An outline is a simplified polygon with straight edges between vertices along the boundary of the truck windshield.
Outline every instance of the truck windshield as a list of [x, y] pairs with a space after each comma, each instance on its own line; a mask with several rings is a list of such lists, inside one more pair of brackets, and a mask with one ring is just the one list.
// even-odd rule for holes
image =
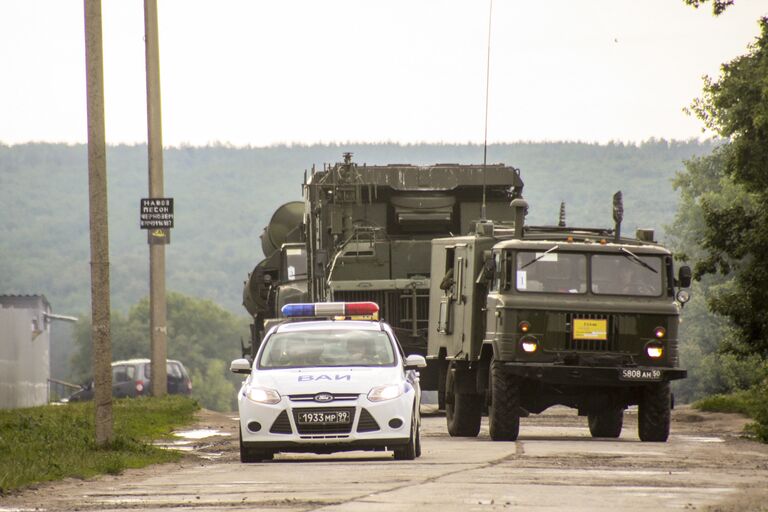
[[518, 291], [525, 292], [570, 293], [587, 293], [587, 260], [585, 254], [556, 252], [551, 249], [547, 251], [522, 251], [517, 254], [516, 263], [515, 286]]
[[339, 330], [307, 331], [276, 333], [269, 337], [259, 360], [259, 369], [283, 368], [360, 366], [392, 366], [396, 363], [393, 346], [387, 334], [381, 331]]
[[663, 290], [662, 275], [662, 257], [654, 256], [627, 254], [621, 254], [609, 254], [593, 255], [591, 259], [592, 292], [596, 294], [604, 294], [642, 296], [660, 296]]

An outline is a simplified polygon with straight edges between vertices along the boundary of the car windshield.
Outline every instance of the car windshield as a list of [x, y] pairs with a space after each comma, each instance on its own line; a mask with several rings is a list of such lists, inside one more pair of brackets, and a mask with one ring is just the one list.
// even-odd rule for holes
[[517, 256], [515, 280], [515, 286], [518, 291], [525, 292], [571, 293], [586, 293], [587, 289], [586, 271], [587, 267], [585, 254], [555, 252], [556, 246], [548, 250], [539, 252], [529, 251], [520, 251]]
[[392, 366], [396, 363], [393, 346], [387, 334], [381, 331], [349, 330], [303, 331], [276, 333], [269, 337], [259, 359], [258, 367], [262, 369], [281, 368], [359, 366]]
[[591, 259], [592, 271], [592, 291], [596, 294], [604, 294], [642, 296], [659, 296], [662, 292], [662, 259], [658, 256], [636, 255], [628, 251], [626, 253], [606, 255], [593, 255]]

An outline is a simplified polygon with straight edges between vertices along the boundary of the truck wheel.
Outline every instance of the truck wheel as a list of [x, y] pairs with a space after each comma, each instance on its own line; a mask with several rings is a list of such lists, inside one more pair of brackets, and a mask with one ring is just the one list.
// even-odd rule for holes
[[490, 437], [495, 441], [515, 441], [519, 433], [519, 382], [515, 377], [503, 371], [502, 364], [496, 360], [492, 360], [489, 375], [489, 385], [488, 389], [490, 396], [488, 413]]
[[438, 410], [445, 410], [446, 406], [446, 384], [447, 372], [448, 364], [442, 359], [438, 361]]
[[666, 442], [670, 431], [671, 401], [670, 385], [668, 381], [662, 383], [647, 385], [642, 390], [639, 406], [638, 421], [638, 430], [641, 441], [648, 442]]
[[447, 374], [446, 381], [446, 411], [447, 427], [449, 435], [453, 437], [475, 437], [479, 434], [481, 419], [481, 412], [482, 402], [481, 395], [468, 393], [459, 393], [455, 392], [454, 373], [449, 367]]
[[601, 411], [597, 413], [592, 413], [588, 414], [588, 424], [591, 435], [595, 438], [618, 438], [621, 434], [623, 423], [623, 408], [613, 408]]

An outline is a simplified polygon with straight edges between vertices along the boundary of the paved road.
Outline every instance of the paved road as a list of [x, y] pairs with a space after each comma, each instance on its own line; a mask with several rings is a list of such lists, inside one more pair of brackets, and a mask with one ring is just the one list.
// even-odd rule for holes
[[[357, 452], [333, 455], [278, 455], [274, 462], [244, 465], [237, 462], [236, 435], [214, 437], [198, 442], [197, 453], [208, 458], [190, 458], [178, 464], [130, 471], [120, 477], [105, 477], [89, 482], [69, 481], [0, 500], [0, 510], [177, 510], [384, 511], [461, 511], [520, 510], [551, 511], [768, 510], [768, 447], [736, 436], [744, 422], [729, 415], [710, 415], [685, 409], [675, 411], [672, 435], [668, 443], [641, 443], [636, 434], [636, 412], [628, 411], [622, 436], [617, 440], [592, 440], [584, 420], [566, 408], [554, 408], [543, 415], [524, 419], [519, 440], [508, 443], [490, 442], [485, 421], [479, 438], [451, 438], [446, 434], [444, 417], [425, 417], [422, 434], [423, 456], [414, 462], [392, 461], [390, 454]], [[227, 417], [209, 416], [202, 426], [234, 434], [234, 421]]]

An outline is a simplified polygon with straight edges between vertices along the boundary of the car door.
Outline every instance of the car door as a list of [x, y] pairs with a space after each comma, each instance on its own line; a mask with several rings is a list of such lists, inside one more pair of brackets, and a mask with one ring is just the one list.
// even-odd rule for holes
[[120, 365], [112, 366], [113, 396], [117, 398], [131, 396], [135, 396], [135, 388], [133, 378], [133, 365]]

